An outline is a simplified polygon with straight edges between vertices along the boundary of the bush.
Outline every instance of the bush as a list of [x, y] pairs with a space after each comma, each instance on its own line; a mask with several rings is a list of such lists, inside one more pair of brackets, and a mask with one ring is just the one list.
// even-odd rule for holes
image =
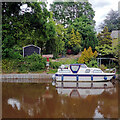
[[98, 65], [97, 61], [93, 59], [94, 60], [90, 60], [92, 61], [86, 63], [87, 66], [89, 67], [93, 67], [97, 68], [98, 66]]
[[37, 54], [33, 54], [30, 56], [26, 56], [25, 58], [21, 57], [20, 57], [16, 59], [4, 59], [2, 63], [2, 68], [3, 72], [8, 73], [15, 72], [15, 71], [24, 73], [27, 72], [35, 71], [33, 72], [45, 69], [46, 63], [46, 58], [42, 58], [42, 56]]
[[108, 68], [104, 65], [102, 64], [101, 63], [100, 69], [104, 71], [104, 70]]
[[29, 71], [38, 71], [44, 69], [45, 69], [46, 63], [46, 58], [42, 58], [42, 56], [35, 53], [36, 54], [33, 54], [30, 56], [25, 57], [24, 63], [26, 64], [29, 69]]
[[86, 48], [84, 48], [84, 50], [78, 60], [78, 63], [86, 63], [90, 61], [91, 61], [91, 60], [96, 58], [98, 53], [97, 52], [96, 50], [93, 54], [92, 48], [90, 46], [86, 51]]
[[80, 45], [76, 45], [76, 46], [72, 48], [73, 54], [75, 54], [75, 55], [79, 53], [81, 50], [81, 46]]
[[33, 63], [29, 65], [29, 71], [36, 71], [41, 70], [45, 68], [45, 64], [41, 62], [42, 63], [37, 62], [33, 62]]
[[60, 62], [50, 62], [50, 67], [54, 69], [58, 69], [59, 67], [59, 65], [60, 67], [62, 63]]
[[3, 59], [2, 62], [2, 71], [6, 73], [9, 73], [17, 71], [17, 64], [18, 66], [17, 60], [10, 59], [12, 60], [7, 59]]

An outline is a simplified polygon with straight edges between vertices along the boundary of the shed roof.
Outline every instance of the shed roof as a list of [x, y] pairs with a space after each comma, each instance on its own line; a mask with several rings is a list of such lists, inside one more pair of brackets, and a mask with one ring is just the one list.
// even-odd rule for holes
[[111, 36], [114, 40], [114, 38], [118, 38], [118, 35], [120, 38], [120, 30], [113, 30], [111, 34]]
[[41, 49], [41, 48], [32, 44], [30, 45], [24, 46], [23, 49], [27, 47], [33, 46], [38, 48]]

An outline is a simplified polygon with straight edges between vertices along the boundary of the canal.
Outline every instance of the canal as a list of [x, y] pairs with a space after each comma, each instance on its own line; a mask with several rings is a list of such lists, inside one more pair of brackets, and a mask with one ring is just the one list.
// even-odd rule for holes
[[78, 82], [80, 83], [74, 82], [57, 82], [54, 86], [51, 82], [49, 83], [11, 83], [3, 82], [2, 85], [2, 118], [118, 118], [118, 89], [120, 85], [118, 82], [113, 83], [109, 82]]

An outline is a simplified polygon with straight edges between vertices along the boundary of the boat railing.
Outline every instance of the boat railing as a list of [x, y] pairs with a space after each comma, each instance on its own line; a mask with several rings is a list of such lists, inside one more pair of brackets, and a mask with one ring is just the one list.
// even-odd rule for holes
[[110, 69], [106, 69], [105, 72], [114, 73], [116, 73], [116, 68], [112, 68]]

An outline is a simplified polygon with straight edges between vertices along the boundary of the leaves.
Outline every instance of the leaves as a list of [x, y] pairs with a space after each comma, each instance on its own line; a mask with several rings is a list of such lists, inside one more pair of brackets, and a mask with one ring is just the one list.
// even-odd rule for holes
[[101, 56], [105, 56], [106, 55], [110, 57], [111, 55], [113, 58], [113, 54], [115, 58], [115, 56], [118, 56], [118, 52], [117, 52], [116, 48], [114, 48], [106, 44], [105, 45], [97, 46], [96, 45], [96, 49], [100, 54], [101, 52]]
[[85, 15], [89, 20], [93, 20], [95, 13], [92, 8], [90, 3], [88, 2], [69, 2], [65, 1], [67, 2], [53, 2], [53, 4], [51, 4], [50, 10], [53, 11], [53, 17], [55, 21], [56, 19], [57, 23], [62, 24], [67, 27], [72, 24], [75, 19], [81, 17], [83, 15]]
[[86, 63], [90, 61], [91, 59], [96, 58], [98, 54], [96, 50], [93, 54], [92, 49], [90, 46], [86, 51], [86, 48], [84, 48], [84, 50], [78, 60], [78, 63]]
[[90, 45], [92, 48], [93, 49], [95, 49], [95, 47], [98, 43], [97, 39], [95, 34], [96, 34], [94, 30], [93, 21], [88, 19], [87, 17], [83, 15], [84, 16], [79, 17], [81, 18], [76, 18], [72, 25], [68, 28], [68, 32], [70, 32], [73, 28], [75, 32], [76, 31], [80, 34], [81, 38], [81, 43], [82, 49], [87, 48], [88, 49]]
[[68, 44], [72, 47], [73, 47], [77, 45], [79, 45], [80, 47], [81, 41], [81, 36], [79, 32], [77, 30], [76, 35], [73, 28], [70, 35], [70, 41], [69, 39]]
[[110, 35], [112, 34], [109, 32], [108, 31], [108, 27], [105, 26], [103, 30], [104, 31], [100, 31], [102, 32], [98, 34], [97, 37], [99, 41], [99, 45], [103, 45], [108, 44], [106, 45], [112, 46], [112, 39]]

